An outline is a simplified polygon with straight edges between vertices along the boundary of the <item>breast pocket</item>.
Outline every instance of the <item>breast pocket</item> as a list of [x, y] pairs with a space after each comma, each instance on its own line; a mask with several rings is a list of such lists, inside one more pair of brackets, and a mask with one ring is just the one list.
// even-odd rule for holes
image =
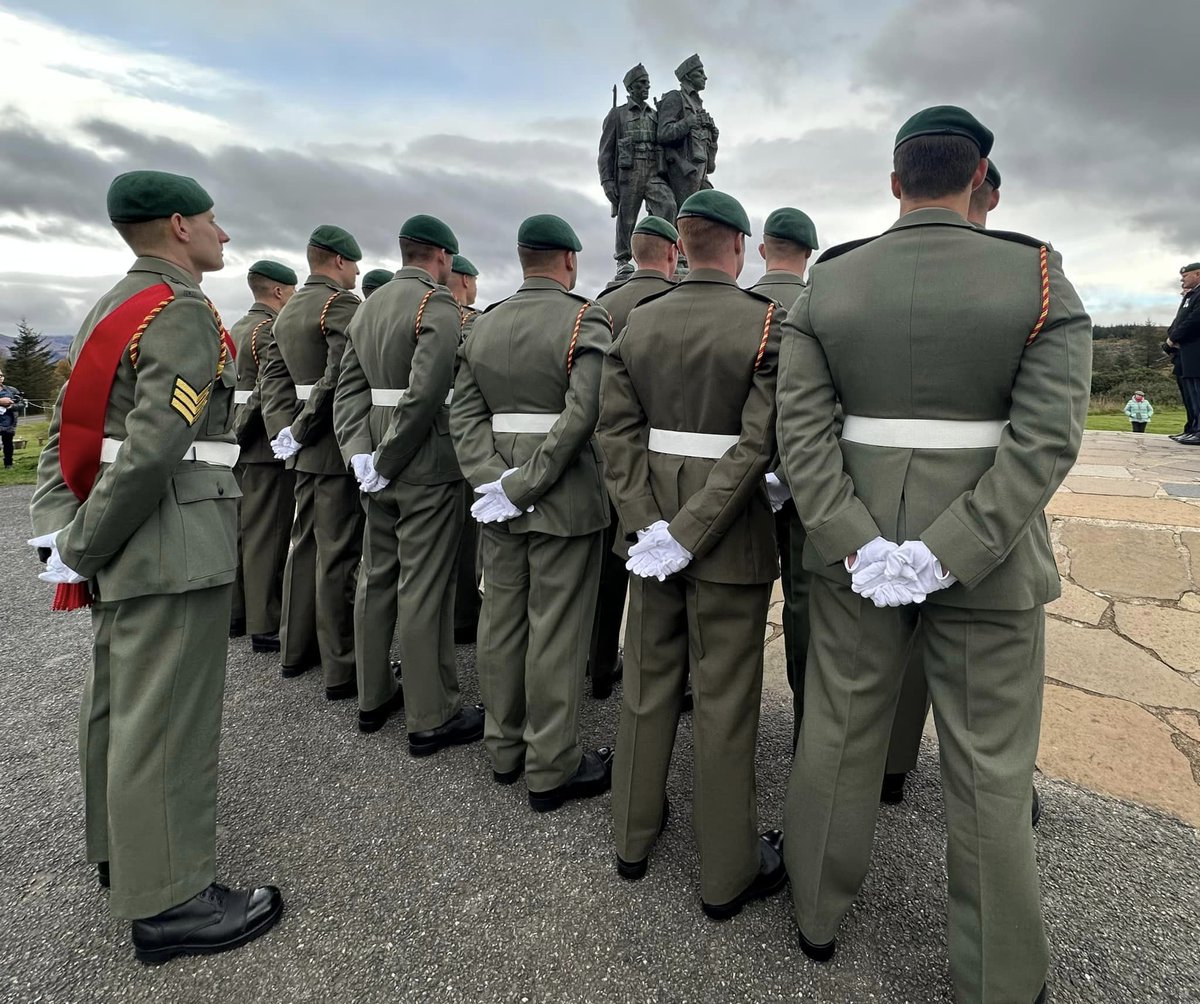
[[226, 468], [196, 466], [194, 470], [180, 471], [174, 475], [173, 486], [182, 526], [183, 559], [188, 581], [198, 581], [223, 575], [237, 569], [237, 499], [242, 495], [232, 472]]

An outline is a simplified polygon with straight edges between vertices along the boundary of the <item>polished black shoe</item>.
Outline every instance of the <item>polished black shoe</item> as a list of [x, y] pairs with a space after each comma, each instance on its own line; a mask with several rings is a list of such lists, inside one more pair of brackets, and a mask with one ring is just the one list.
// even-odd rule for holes
[[1200, 434], [1194, 433], [1185, 433], [1178, 438], [1175, 442], [1185, 445], [1200, 445]]
[[1186, 433], [1182, 433], [1170, 435], [1167, 438], [1173, 441], [1178, 441]]
[[408, 733], [409, 753], [416, 758], [435, 754], [446, 747], [473, 743], [481, 739], [483, 734], [483, 705], [478, 704], [472, 707], [464, 707], [448, 721], [437, 728]]
[[325, 693], [327, 700], [334, 701], [357, 698], [358, 694], [358, 687], [356, 678], [344, 683], [332, 686], [326, 686]]
[[558, 809], [568, 800], [593, 797], [611, 789], [613, 749], [609, 747], [602, 747], [596, 750], [585, 752], [575, 773], [567, 782], [555, 788], [541, 792], [529, 791], [530, 806], [534, 811], [545, 812]]
[[1040, 798], [1035, 786], [1032, 791], [1031, 826], [1036, 828], [1041, 818], [1042, 810]]
[[110, 888], [110, 873], [109, 862], [105, 861], [97, 862], [96, 868], [97, 874], [97, 878], [99, 886], [106, 889]]
[[245, 636], [246, 632], [246, 623], [244, 619], [238, 620], [231, 620], [229, 628], [229, 638], [239, 638]]
[[290, 679], [298, 677], [306, 673], [312, 669], [319, 667], [314, 664], [302, 664], [304, 665], [291, 666], [283, 665], [281, 668], [281, 674], [283, 678]]
[[1038, 995], [1032, 1004], [1044, 1004], [1047, 1000], [1047, 987], [1045, 983]]
[[836, 948], [836, 939], [823, 944], [817, 944], [809, 941], [801, 931], [799, 935], [800, 946], [803, 953], [814, 962], [823, 963], [829, 961], [834, 955]]
[[619, 655], [614, 666], [610, 671], [594, 673], [591, 679], [591, 695], [593, 699], [604, 700], [611, 696], [614, 688], [615, 682], [621, 678], [623, 673], [623, 658]]
[[454, 641], [455, 645], [475, 644], [477, 640], [477, 624], [462, 626], [455, 626], [454, 631]]
[[783, 888], [787, 881], [786, 867], [782, 858], [783, 834], [779, 829], [765, 831], [760, 837], [760, 871], [747, 887], [733, 900], [723, 904], [712, 904], [702, 901], [702, 909], [711, 920], [724, 921], [740, 913], [744, 905], [754, 900], [769, 897]]
[[268, 653], [279, 652], [281, 647], [280, 640], [278, 632], [264, 634], [255, 634], [251, 635], [251, 648], [254, 653]]
[[[647, 871], [648, 857], [637, 861], [626, 861], [617, 854], [616, 859], [617, 872], [619, 876], [629, 881], [637, 881], [644, 877]], [[670, 810], [669, 800], [664, 799], [663, 811], [660, 824], [655, 838], [656, 842], [662, 834], [669, 820]]]
[[691, 685], [689, 681], [682, 700], [681, 707], [681, 713], [691, 713], [694, 709], [694, 697]]
[[132, 937], [136, 958], [143, 963], [158, 964], [180, 955], [214, 954], [241, 946], [264, 933], [277, 922], [283, 911], [283, 900], [279, 889], [269, 886], [248, 890], [232, 890], [220, 884], [214, 883], [191, 899], [153, 917], [132, 921]]
[[392, 660], [390, 663], [391, 670], [396, 680], [400, 680], [402, 676], [402, 662], [399, 660]]
[[361, 732], [370, 734], [379, 731], [391, 716], [404, 707], [404, 693], [402, 685], [398, 685], [394, 695], [380, 707], [366, 711], [360, 710], [358, 717], [358, 727]]
[[885, 774], [883, 779], [880, 798], [881, 802], [888, 804], [900, 804], [904, 798], [904, 787], [907, 776], [906, 772]]
[[515, 783], [521, 776], [524, 770], [524, 762], [522, 761], [518, 766], [508, 771], [499, 771], [493, 770], [493, 778], [496, 783], [509, 786]]

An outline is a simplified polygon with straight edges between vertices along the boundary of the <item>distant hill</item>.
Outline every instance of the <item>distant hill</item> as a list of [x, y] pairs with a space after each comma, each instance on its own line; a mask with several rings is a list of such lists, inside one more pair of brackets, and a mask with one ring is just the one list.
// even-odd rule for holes
[[[66, 335], [42, 335], [43, 340], [50, 349], [55, 362], [67, 356], [73, 337]], [[16, 340], [15, 336], [0, 334], [0, 352], [7, 356]]]

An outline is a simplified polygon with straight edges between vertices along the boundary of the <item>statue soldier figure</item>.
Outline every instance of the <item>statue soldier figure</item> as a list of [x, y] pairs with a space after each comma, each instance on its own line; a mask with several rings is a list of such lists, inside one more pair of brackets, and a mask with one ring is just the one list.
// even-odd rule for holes
[[675, 73], [681, 89], [667, 92], [657, 104], [658, 124], [657, 137], [665, 162], [666, 174], [676, 205], [682, 205], [685, 200], [699, 190], [713, 188], [707, 177], [714, 171], [719, 132], [711, 116], [705, 109], [699, 92], [704, 89], [707, 78], [699, 54], [693, 54], [676, 68]]
[[614, 259], [618, 262], [617, 276], [623, 277], [632, 272], [630, 239], [643, 201], [649, 214], [675, 220], [676, 204], [663, 174], [661, 152], [657, 144], [657, 114], [647, 101], [650, 88], [649, 76], [644, 66], [639, 64], [626, 73], [623, 80], [628, 96], [627, 102], [619, 106], [615, 104], [604, 120], [599, 148], [598, 166], [601, 183], [617, 221]]

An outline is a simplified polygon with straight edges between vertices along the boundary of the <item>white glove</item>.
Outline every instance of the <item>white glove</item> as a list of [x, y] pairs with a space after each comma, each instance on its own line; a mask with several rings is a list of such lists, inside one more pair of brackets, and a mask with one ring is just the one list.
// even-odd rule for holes
[[[513, 468], [505, 471], [496, 481], [481, 485], [474, 490], [481, 497], [472, 504], [471, 514], [478, 522], [483, 523], [506, 521], [522, 514], [520, 508], [512, 504], [502, 487], [502, 481], [519, 469]], [[528, 506], [525, 511], [533, 513], [533, 506]]]
[[285, 427], [270, 443], [275, 458], [279, 460], [289, 459], [302, 449], [302, 445], [292, 434], [291, 427]]
[[767, 492], [772, 512], [779, 512], [785, 503], [792, 497], [790, 490], [774, 472], [768, 472], [765, 477]]
[[958, 580], [952, 573], [945, 571], [927, 546], [921, 540], [906, 540], [889, 555], [886, 562], [889, 580], [893, 582], [904, 578], [913, 602], [922, 603], [927, 595], [953, 585]]
[[630, 558], [626, 566], [629, 571], [642, 577], [655, 577], [662, 581], [667, 577], [680, 571], [691, 562], [693, 555], [670, 535], [666, 521], [660, 519], [644, 531], [638, 531], [639, 541], [630, 548]]
[[[879, 608], [888, 607], [894, 607], [921, 601], [914, 599], [911, 585], [902, 581], [883, 581], [864, 594], [868, 598]], [[922, 601], [925, 596], [919, 594]]]
[[861, 595], [870, 596], [870, 590], [875, 588], [887, 579], [887, 567], [886, 560], [895, 550], [897, 545], [881, 536], [877, 536], [859, 548], [853, 560], [848, 556], [843, 563], [852, 576], [852, 590]]
[[361, 491], [365, 493], [374, 493], [390, 485], [390, 479], [384, 477], [375, 470], [372, 454], [358, 454], [351, 457], [351, 465], [359, 485]]
[[54, 533], [40, 536], [27, 541], [28, 545], [38, 548], [50, 548], [51, 553], [47, 560], [45, 570], [38, 574], [39, 580], [52, 583], [77, 584], [88, 580], [64, 564], [57, 549], [56, 540], [59, 530]]

